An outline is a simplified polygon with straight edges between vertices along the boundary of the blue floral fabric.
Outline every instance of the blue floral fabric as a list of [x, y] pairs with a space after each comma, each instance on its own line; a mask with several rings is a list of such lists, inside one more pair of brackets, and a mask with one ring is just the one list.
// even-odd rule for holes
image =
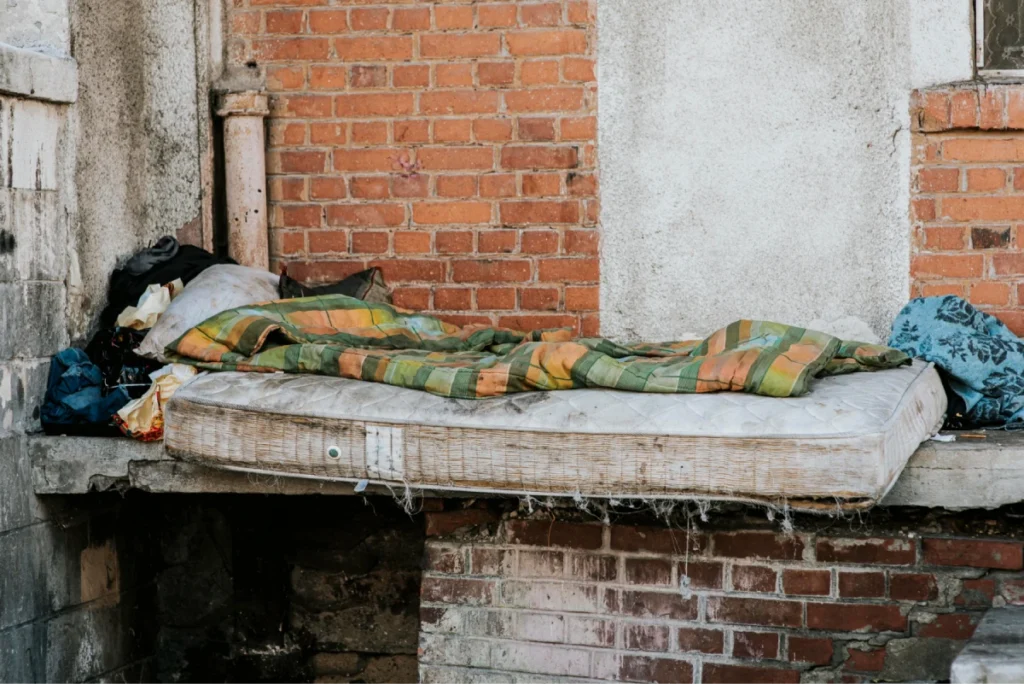
[[914, 299], [903, 309], [894, 322], [889, 345], [912, 356], [932, 362], [944, 372], [947, 387], [951, 393], [950, 413], [962, 412], [962, 417], [958, 423], [947, 418], [947, 423], [959, 427], [997, 426], [1012, 429], [1024, 429], [1024, 343], [998, 319], [977, 309], [959, 297], [944, 296]]

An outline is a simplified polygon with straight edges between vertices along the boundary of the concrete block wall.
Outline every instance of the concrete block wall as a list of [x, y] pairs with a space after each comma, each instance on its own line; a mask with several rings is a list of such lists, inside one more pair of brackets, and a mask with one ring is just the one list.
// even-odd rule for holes
[[297, 278], [319, 281], [338, 279], [372, 264], [382, 267], [399, 306], [438, 313], [457, 323], [475, 322], [521, 328], [571, 326], [589, 335], [598, 332], [598, 259], [596, 155], [595, 1], [505, 2], [438, 1], [434, 2], [242, 0], [230, 4], [228, 58], [232, 65], [265, 68], [267, 89], [271, 92], [268, 161], [272, 257]]
[[[1024, 602], [1024, 551], [1013, 519], [994, 513], [942, 522], [919, 515], [883, 527], [862, 519], [860, 534], [847, 525], [811, 520], [787, 534], [739, 515], [726, 516], [699, 531], [660, 526], [608, 525], [564, 522], [553, 517], [537, 520], [506, 519], [489, 531], [452, 540], [439, 536], [428, 540], [421, 596], [420, 673], [423, 682], [477, 681], [794, 682], [940, 681], [948, 678], [950, 663], [989, 606]], [[452, 513], [428, 514], [428, 531], [442, 533], [480, 520], [443, 520]]]

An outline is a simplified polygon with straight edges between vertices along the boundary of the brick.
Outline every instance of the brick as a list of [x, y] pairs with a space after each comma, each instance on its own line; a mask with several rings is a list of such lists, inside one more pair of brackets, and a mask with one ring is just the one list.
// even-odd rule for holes
[[427, 197], [429, 189], [428, 177], [419, 174], [411, 175], [400, 175], [392, 176], [391, 183], [391, 193], [396, 197]]
[[560, 136], [563, 141], [580, 140], [585, 140], [587, 141], [596, 139], [597, 131], [596, 129], [597, 125], [596, 117], [582, 117], [580, 118], [563, 118], [560, 122]]
[[567, 7], [567, 13], [569, 22], [575, 24], [588, 24], [593, 22], [596, 14], [596, 9], [593, 0], [569, 0]]
[[299, 254], [305, 251], [305, 235], [301, 232], [277, 233], [281, 240], [280, 253], [287, 255]]
[[959, 169], [953, 168], [931, 168], [920, 170], [918, 174], [918, 186], [920, 191], [926, 193], [944, 193], [955, 192], [959, 190]]
[[666, 527], [641, 527], [625, 525], [615, 525], [610, 528], [610, 548], [615, 551], [644, 552], [682, 556], [687, 554], [687, 542], [691, 552], [700, 553], [705, 547], [705, 540], [702, 534]]
[[599, 313], [592, 312], [581, 316], [580, 335], [584, 337], [596, 337], [601, 336], [600, 317]]
[[[288, 263], [288, 274], [298, 280], [312, 283], [331, 282], [336, 282], [364, 269], [365, 265], [363, 260], [330, 260], [332, 261], [303, 262], [297, 261]], [[315, 233], [309, 233], [311, 252]]]
[[928, 226], [924, 228], [924, 243], [926, 248], [930, 250], [947, 251], [956, 251], [963, 250], [965, 246], [965, 231], [963, 226]]
[[803, 604], [799, 602], [766, 600], [741, 597], [708, 597], [707, 602], [708, 619], [713, 622], [788, 627], [800, 627], [803, 621]]
[[942, 203], [942, 217], [957, 221], [1000, 221], [1024, 219], [1024, 197], [1014, 196], [1002, 197], [955, 197], [945, 198]]
[[440, 64], [435, 67], [435, 85], [438, 87], [448, 87], [473, 86], [473, 65], [468, 63], [457, 63], [455, 64]]
[[506, 581], [502, 585], [502, 599], [507, 606], [560, 612], [596, 613], [598, 604], [598, 588], [592, 584], [573, 584], [561, 582], [540, 580], [522, 581]]
[[850, 648], [848, 652], [848, 657], [843, 669], [852, 671], [871, 672], [878, 672], [882, 670], [884, 666], [886, 652], [884, 648], [879, 648], [862, 650]]
[[628, 650], [635, 650], [651, 652], [664, 652], [668, 650], [669, 640], [669, 629], [665, 626], [638, 624], [625, 624], [623, 628], [623, 635], [624, 647]]
[[760, 566], [733, 565], [732, 570], [732, 584], [734, 591], [772, 593], [776, 592], [777, 574], [772, 568]]
[[261, 62], [280, 61], [300, 61], [325, 60], [329, 57], [330, 45], [329, 40], [322, 38], [275, 38], [271, 39], [258, 39], [253, 41], [253, 56]]
[[506, 550], [483, 547], [472, 547], [470, 551], [471, 573], [475, 575], [507, 575], [513, 572], [514, 555]]
[[358, 144], [381, 144], [387, 142], [388, 132], [387, 124], [383, 122], [354, 122], [352, 125], [352, 142]]
[[295, 90], [300, 89], [304, 86], [305, 80], [305, 71], [300, 67], [267, 67], [266, 72], [268, 90]]
[[381, 268], [386, 282], [414, 282], [418, 281], [439, 282], [444, 280], [445, 274], [445, 263], [431, 260], [395, 259], [378, 259], [370, 262], [368, 266]]
[[1009, 162], [1024, 161], [1024, 139], [980, 137], [981, 138], [955, 138], [947, 140], [942, 143], [942, 155], [944, 160], [968, 162]]
[[362, 204], [360, 205], [331, 205], [327, 207], [327, 224], [331, 226], [397, 226], [405, 223], [405, 210], [401, 205], [391, 204]]
[[1024, 128], [1024, 94], [1015, 88], [1009, 92], [1007, 103], [1007, 126], [1012, 129], [1019, 129]]
[[542, 330], [564, 328], [575, 329], [577, 320], [575, 316], [558, 314], [517, 314], [501, 316], [498, 321], [499, 326], [521, 331]]
[[916, 546], [913, 540], [893, 538], [821, 538], [816, 545], [817, 561], [863, 564], [903, 565], [913, 564], [916, 559]]
[[510, 310], [516, 308], [516, 296], [514, 288], [480, 288], [477, 292], [477, 308], [483, 310]]
[[380, 93], [378, 94], [358, 94], [340, 95], [335, 98], [335, 110], [337, 115], [341, 117], [357, 117], [398, 116], [412, 113], [414, 109], [414, 95], [410, 93]]
[[950, 101], [950, 122], [953, 127], [970, 128], [977, 127], [979, 120], [979, 107], [977, 90], [962, 90], [952, 94]]
[[474, 135], [478, 141], [487, 142], [501, 142], [511, 140], [512, 136], [512, 122], [508, 119], [478, 119], [473, 121], [473, 129]]
[[554, 231], [527, 231], [522, 234], [521, 243], [521, 249], [523, 253], [532, 254], [550, 254], [558, 252], [558, 233]]
[[693, 667], [688, 661], [642, 656], [622, 655], [618, 677], [619, 681], [636, 682], [651, 682], [657, 684], [692, 682], [693, 676]]
[[271, 180], [270, 187], [270, 196], [271, 200], [302, 201], [306, 200], [305, 187], [304, 179], [300, 178], [278, 178]]
[[515, 225], [573, 223], [579, 222], [579, 204], [575, 201], [506, 201], [500, 203], [500, 211], [501, 221], [506, 224]]
[[718, 589], [722, 588], [723, 564], [716, 562], [690, 560], [692, 561], [678, 563], [677, 574], [681, 581], [685, 578], [689, 578], [689, 585], [691, 589]]
[[749, 531], [745, 532], [726, 533], [722, 532], [711, 535], [715, 555], [734, 558], [761, 558], [781, 560], [800, 560], [803, 554], [804, 544], [800, 537], [780, 535], [771, 532]]
[[[348, 142], [347, 127], [344, 123], [310, 123], [309, 127], [310, 135], [310, 139], [313, 144], [321, 145], [325, 144], [332, 145], [343, 145]], [[335, 150], [334, 155], [337, 156], [339, 151]]]
[[831, 662], [834, 650], [832, 640], [824, 638], [809, 638], [790, 635], [788, 639], [789, 660], [793, 662], [800, 662], [815, 665], [826, 665]]
[[952, 278], [969, 278], [978, 277], [982, 274], [983, 266], [983, 257], [979, 255], [965, 255], [918, 255], [913, 257], [911, 263], [911, 274], [917, 276], [931, 275]]
[[876, 572], [840, 572], [838, 578], [839, 597], [848, 598], [876, 598], [885, 596], [885, 574]]
[[436, 192], [439, 197], [446, 197], [461, 198], [472, 197], [477, 194], [477, 190], [478, 176], [439, 176], [436, 180]]
[[994, 272], [998, 275], [1013, 275], [1024, 274], [1024, 255], [1013, 253], [997, 253], [992, 256], [992, 264]]
[[518, 122], [518, 136], [520, 140], [529, 141], [553, 141], [555, 138], [555, 120], [552, 118], [520, 118]]
[[449, 34], [424, 34], [420, 36], [420, 55], [425, 58], [453, 58], [464, 57], [468, 58], [495, 55], [501, 54], [501, 37], [495, 33], [481, 33], [477, 34], [453, 35]]
[[480, 232], [478, 238], [478, 251], [483, 254], [490, 253], [510, 253], [516, 251], [517, 231], [509, 230], [492, 230]]
[[560, 24], [562, 19], [562, 6], [558, 3], [543, 3], [541, 4], [535, 4], [523, 5], [520, 14], [522, 24], [526, 26], [537, 27], [545, 27], [556, 26]]
[[302, 151], [304, 152], [281, 152], [279, 158], [279, 165], [280, 171], [287, 173], [317, 173], [325, 171], [326, 161], [326, 155], [324, 152]]
[[389, 234], [385, 232], [374, 231], [372, 232], [353, 232], [351, 240], [351, 251], [354, 253], [360, 253], [380, 254], [388, 252], [389, 240]]
[[464, 549], [456, 549], [434, 546], [428, 544], [425, 549], [425, 561], [426, 569], [431, 572], [445, 574], [464, 574], [466, 567]]
[[401, 31], [410, 31], [429, 30], [431, 26], [429, 6], [421, 8], [395, 9], [392, 21], [392, 26], [394, 30]]
[[398, 153], [394, 150], [382, 149], [333, 149], [333, 166], [336, 171], [379, 172], [392, 170]]
[[935, 219], [937, 214], [935, 201], [930, 199], [913, 199], [912, 204], [913, 214], [916, 220], [926, 221]]
[[302, 32], [302, 11], [268, 11], [265, 16], [266, 18], [266, 32], [272, 34], [297, 34]]
[[615, 646], [615, 635], [616, 627], [613, 621], [594, 618], [575, 617], [571, 616], [566, 619], [566, 642], [570, 644], [610, 648]]
[[435, 306], [437, 309], [460, 310], [467, 310], [471, 308], [472, 300], [472, 290], [467, 288], [445, 288], [435, 290], [434, 295]]
[[430, 124], [428, 120], [404, 120], [404, 121], [394, 121], [394, 134], [395, 142], [406, 142], [410, 143], [421, 142], [429, 142], [429, 136]]
[[490, 605], [495, 591], [494, 582], [487, 580], [452, 578], [438, 578], [429, 576], [423, 578], [421, 584], [421, 599], [425, 602], [433, 602], [463, 605]]
[[473, 6], [456, 6], [437, 4], [434, 9], [434, 13], [435, 25], [437, 29], [446, 30], [469, 29], [473, 28], [474, 18]]
[[255, 34], [260, 32], [261, 16], [259, 12], [237, 12], [232, 15], [231, 20], [231, 34], [236, 35]]
[[921, 637], [963, 640], [969, 639], [973, 634], [980, 616], [968, 614], [944, 614], [936, 616], [931, 622], [919, 624], [915, 634]]
[[515, 56], [582, 54], [587, 51], [587, 43], [586, 30], [562, 30], [560, 31], [544, 31], [510, 32], [506, 34], [506, 42], [508, 46], [509, 53]]
[[361, 31], [382, 30], [387, 28], [389, 13], [388, 8], [355, 8], [350, 11], [349, 21], [350, 28], [354, 31]]
[[565, 232], [564, 243], [565, 252], [568, 254], [587, 254], [594, 255], [598, 254], [599, 248], [599, 235], [597, 231], [593, 230], [571, 230]]
[[980, 127], [984, 130], [998, 129], [1005, 127], [1004, 121], [1005, 117], [1006, 105], [1003, 91], [992, 89], [987, 89], [980, 94]]
[[466, 231], [440, 231], [435, 236], [435, 245], [436, 251], [440, 254], [465, 254], [473, 252], [473, 233]]
[[[401, 287], [392, 289], [392, 302], [395, 306], [412, 310], [425, 310], [430, 308], [430, 290], [427, 288]], [[442, 572], [447, 572], [444, 570], [438, 570]]]
[[809, 595], [826, 596], [831, 593], [831, 573], [826, 570], [804, 570], [788, 569], [783, 572], [782, 584], [784, 593], [796, 595]]
[[316, 34], [334, 34], [343, 33], [348, 30], [347, 13], [343, 10], [309, 10], [308, 23], [310, 32]]
[[596, 81], [595, 70], [596, 65], [594, 59], [574, 58], [565, 58], [562, 63], [563, 75], [566, 81], [581, 82], [592, 82]]
[[290, 95], [275, 98], [275, 115], [282, 117], [323, 118], [330, 117], [332, 110], [331, 98], [327, 96], [303, 95]]
[[516, 195], [516, 180], [514, 175], [510, 174], [487, 174], [480, 177], [480, 195], [483, 197], [489, 197], [493, 198], [502, 197], [510, 197]]
[[995, 595], [995, 584], [994, 580], [988, 579], [963, 579], [961, 593], [954, 600], [954, 604], [971, 608], [986, 608], [991, 606]]
[[389, 183], [387, 177], [354, 177], [349, 180], [350, 188], [353, 197], [363, 199], [383, 199], [390, 196]]
[[869, 631], [873, 632], [890, 631], [902, 631], [906, 629], [907, 617], [902, 615], [898, 606], [894, 605], [844, 604], [807, 603], [807, 624], [808, 628], [836, 631]]
[[413, 222], [422, 225], [475, 224], [488, 223], [491, 219], [491, 204], [484, 202], [429, 202], [413, 204], [412, 209]]
[[418, 150], [417, 157], [425, 170], [490, 170], [493, 166], [493, 152], [488, 148], [465, 147], [467, 148], [430, 148]]
[[596, 195], [597, 191], [597, 178], [596, 174], [584, 174], [569, 172], [566, 177], [566, 183], [568, 192], [570, 196], [585, 197], [591, 197]]
[[723, 631], [695, 628], [680, 628], [677, 632], [678, 647], [680, 651], [719, 654], [723, 652], [724, 648]]
[[575, 147], [547, 146], [507, 146], [501, 150], [501, 166], [507, 169], [522, 170], [545, 169], [562, 169], [575, 167], [578, 163], [578, 153]]
[[1009, 304], [1011, 289], [1009, 284], [998, 282], [981, 282], [971, 284], [970, 290], [969, 301], [973, 304], [980, 306], [1004, 306]]
[[517, 22], [517, 6], [514, 2], [505, 4], [482, 4], [478, 6], [478, 14], [477, 18], [479, 26], [483, 28], [502, 27], [508, 27], [515, 26]]
[[967, 170], [967, 186], [969, 191], [976, 192], [990, 192], [1003, 189], [1006, 185], [1006, 173], [1002, 169], [994, 168], [975, 168]]
[[375, 36], [373, 37], [342, 37], [334, 38], [334, 45], [336, 53], [342, 61], [394, 61], [411, 59], [413, 50], [412, 37], [395, 37]]
[[284, 227], [320, 227], [321, 223], [322, 208], [318, 205], [288, 205], [281, 208], [283, 216]]
[[542, 551], [530, 551], [524, 550], [519, 553], [519, 569], [518, 576], [523, 577], [560, 577], [564, 574], [565, 564], [565, 557], [563, 552], [546, 550]]
[[1010, 227], [971, 227], [971, 247], [974, 249], [993, 249], [1004, 248], [1010, 245], [1011, 238]]
[[524, 282], [530, 279], [531, 273], [531, 263], [523, 260], [494, 260], [483, 259], [468, 261], [457, 261], [453, 263], [453, 282]]
[[1006, 579], [1001, 583], [1000, 594], [1006, 601], [1009, 605], [1024, 605], [1024, 580], [1016, 579]]
[[612, 556], [585, 554], [571, 554], [568, 569], [568, 575], [572, 578], [603, 582], [615, 581], [618, 574], [618, 557]]
[[529, 311], [532, 310], [542, 310], [553, 311], [558, 308], [559, 300], [559, 291], [554, 288], [527, 288], [520, 290], [519, 296], [521, 309]]
[[520, 78], [522, 84], [527, 86], [534, 85], [555, 84], [559, 82], [559, 69], [558, 62], [554, 60], [544, 60], [542, 61], [531, 61], [523, 62], [521, 67]]
[[626, 580], [628, 584], [659, 585], [672, 585], [672, 564], [666, 559], [626, 558], [625, 563]]
[[430, 70], [429, 66], [423, 65], [412, 65], [408, 66], [396, 66], [393, 71], [392, 82], [396, 88], [404, 88], [408, 87], [425, 88], [430, 85]]
[[420, 94], [420, 112], [426, 114], [437, 115], [494, 113], [498, 111], [500, 100], [499, 94], [494, 91], [458, 90], [454, 91], [433, 91]]
[[583, 106], [583, 92], [582, 88], [566, 87], [560, 88], [546, 88], [504, 92], [504, 100], [508, 112], [554, 112], [577, 111]]
[[528, 196], [536, 197], [557, 196], [561, 194], [561, 179], [560, 174], [554, 173], [545, 173], [543, 174], [523, 174], [522, 183], [523, 195]]
[[927, 538], [922, 541], [923, 549], [923, 562], [930, 565], [977, 567], [1009, 570], [1019, 570], [1024, 568], [1024, 557], [1021, 543], [966, 539], [951, 539]]
[[770, 632], [751, 632], [733, 631], [733, 657], [748, 658], [756, 660], [777, 658], [779, 649], [779, 634]]
[[348, 236], [347, 232], [341, 231], [318, 231], [308, 233], [309, 247], [311, 253], [343, 253], [348, 251]]
[[482, 62], [477, 65], [477, 72], [480, 85], [509, 85], [514, 82], [515, 72], [515, 64], [512, 62]]
[[698, 612], [697, 597], [683, 598], [678, 591], [663, 592], [645, 591], [623, 591], [621, 608], [618, 612], [635, 617], [650, 617], [677, 620], [691, 620], [696, 619]]
[[758, 682], [766, 684], [785, 683], [795, 684], [800, 682], [800, 671], [768, 667], [762, 667], [712, 663], [704, 663], [702, 682], [720, 684], [732, 683], [741, 684], [751, 682]]
[[506, 523], [506, 529], [510, 543], [534, 546], [554, 546], [577, 549], [599, 549], [602, 545], [602, 525], [582, 524], [542, 520], [514, 520]]

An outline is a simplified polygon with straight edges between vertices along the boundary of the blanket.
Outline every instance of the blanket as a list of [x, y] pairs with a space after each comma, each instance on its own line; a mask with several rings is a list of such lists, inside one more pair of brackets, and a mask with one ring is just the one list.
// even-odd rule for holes
[[946, 427], [963, 428], [994, 426], [1010, 428], [1024, 428], [1024, 343], [998, 319], [977, 309], [957, 296], [949, 296], [912, 299], [896, 318], [889, 344], [906, 353], [933, 362], [942, 372], [951, 397]]
[[882, 346], [843, 341], [820, 332], [770, 322], [740, 320], [702, 340], [623, 345], [601, 338], [573, 339], [568, 329], [527, 332], [484, 326], [459, 327], [437, 318], [340, 295], [330, 295], [277, 301], [225, 311], [192, 328], [166, 348], [170, 360], [212, 370], [314, 373], [390, 384], [455, 398], [474, 399], [530, 390], [562, 390], [587, 387], [646, 392], [677, 393], [739, 391], [777, 397], [799, 396], [807, 392], [811, 379], [821, 375], [890, 368], [911, 362], [905, 354]]

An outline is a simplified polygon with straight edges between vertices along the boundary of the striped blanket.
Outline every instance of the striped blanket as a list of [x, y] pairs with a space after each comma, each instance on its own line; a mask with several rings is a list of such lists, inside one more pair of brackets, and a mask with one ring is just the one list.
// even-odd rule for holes
[[460, 327], [432, 317], [340, 295], [331, 295], [278, 301], [226, 310], [191, 329], [166, 348], [171, 360], [210, 370], [313, 373], [386, 383], [455, 398], [474, 399], [532, 390], [561, 390], [587, 387], [663, 393], [738, 391], [777, 397], [797, 396], [807, 392], [810, 380], [816, 376], [896, 367], [910, 362], [907, 355], [886, 347], [839, 340], [826, 334], [771, 322], [739, 320], [704, 340], [625, 345], [599, 338], [573, 339], [569, 330], [526, 332], [483, 326]]

